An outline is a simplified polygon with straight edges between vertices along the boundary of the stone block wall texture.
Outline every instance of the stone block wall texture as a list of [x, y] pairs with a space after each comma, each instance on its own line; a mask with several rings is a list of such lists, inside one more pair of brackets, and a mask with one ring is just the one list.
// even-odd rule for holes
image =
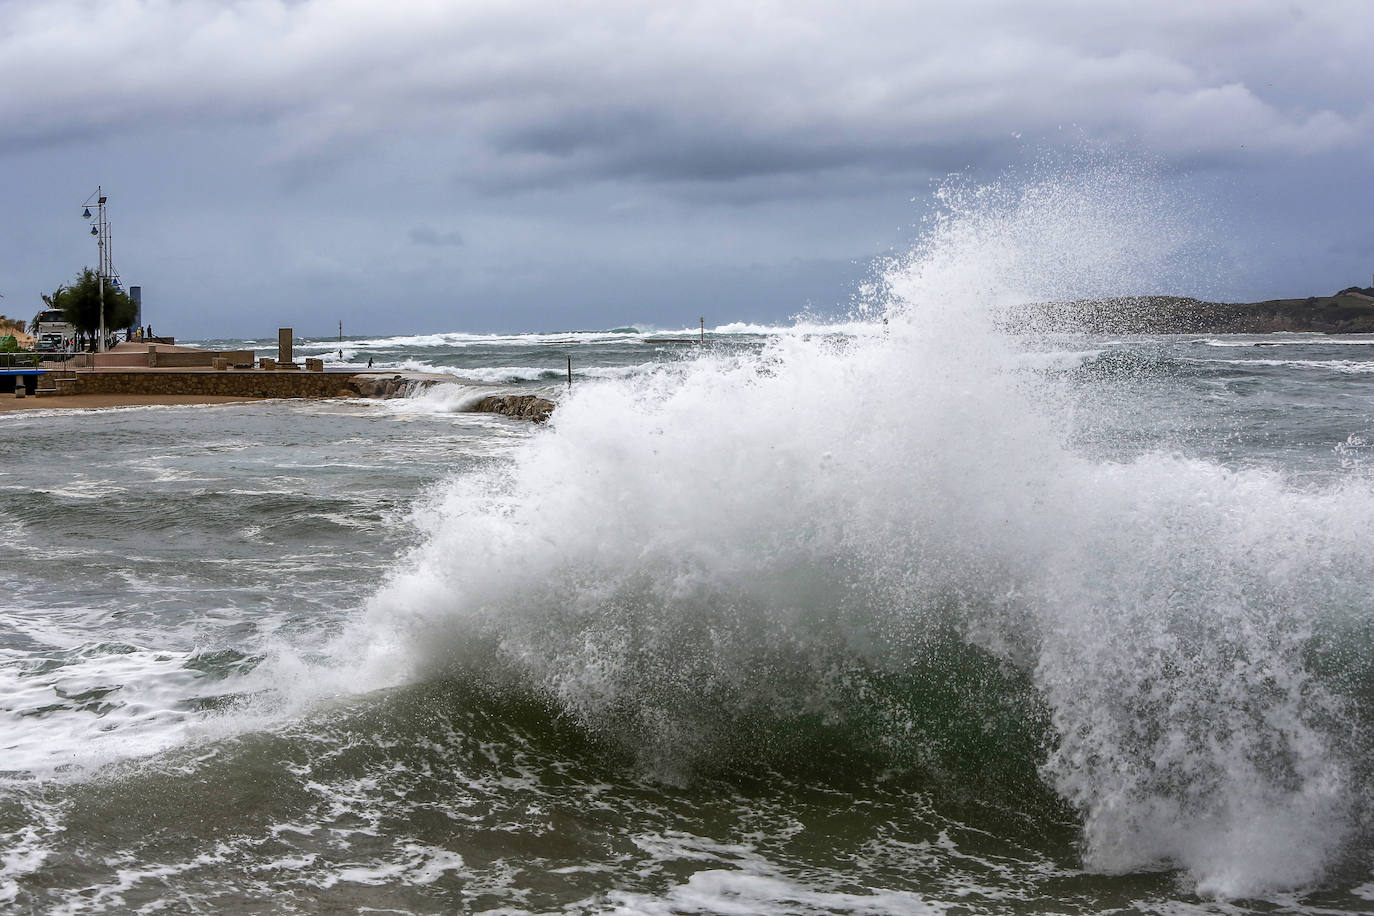
[[157, 367], [162, 368], [212, 367], [214, 358], [226, 358], [230, 364], [252, 364], [255, 359], [255, 351], [204, 351], [191, 353], [185, 352], [168, 352], [159, 350], [157, 354]]
[[145, 367], [149, 361], [145, 353], [107, 353], [95, 355], [93, 359], [95, 366], [102, 368], [138, 368]]
[[72, 394], [208, 395], [253, 398], [322, 398], [355, 395], [347, 389], [352, 375], [342, 373], [319, 373], [245, 371], [157, 372], [139, 371], [123, 372], [115, 370], [77, 374]]
[[159, 350], [153, 344], [147, 352], [121, 353], [112, 352], [93, 356], [93, 363], [96, 368], [178, 368], [211, 367], [216, 358], [227, 359], [229, 364], [253, 364], [256, 352], [250, 350], [228, 351], [207, 351], [183, 352]]
[[[390, 378], [342, 372], [205, 370], [183, 372], [114, 370], [78, 373], [54, 380], [55, 394], [207, 395], [246, 398], [384, 398], [404, 396], [417, 385], [424, 387], [433, 382], [409, 380], [398, 374]], [[485, 396], [466, 409], [475, 412], [495, 413], [538, 423], [545, 422], [556, 406], [552, 401], [533, 395]]]

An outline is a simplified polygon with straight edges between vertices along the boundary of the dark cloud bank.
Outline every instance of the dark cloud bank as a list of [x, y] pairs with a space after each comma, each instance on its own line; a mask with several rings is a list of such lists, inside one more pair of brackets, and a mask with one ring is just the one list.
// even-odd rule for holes
[[777, 320], [806, 307], [841, 308], [874, 257], [910, 243], [934, 185], [951, 171], [987, 180], [1058, 150], [1088, 149], [1151, 164], [1160, 182], [1202, 201], [1219, 237], [1214, 295], [1247, 298], [1323, 292], [1367, 279], [1374, 266], [1369, 197], [1374, 114], [1360, 73], [1374, 30], [1363, 2], [1229, 4], [1048, 2], [786, 4], [480, 3], [87, 2], [10, 0], [0, 13], [0, 162], [5, 223], [0, 288], [13, 311], [95, 259], [73, 209], [100, 182], [112, 197], [117, 265], [183, 335], [257, 333], [280, 324], [379, 331], [593, 327], [637, 322], [680, 326], [704, 311], [720, 320]]

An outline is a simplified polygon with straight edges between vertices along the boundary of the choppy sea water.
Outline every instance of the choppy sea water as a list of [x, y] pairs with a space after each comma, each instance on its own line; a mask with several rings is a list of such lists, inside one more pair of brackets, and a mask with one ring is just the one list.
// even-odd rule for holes
[[[1374, 338], [1302, 335], [1146, 337], [1032, 334], [999, 303], [1026, 295], [978, 242], [953, 232], [889, 271], [883, 301], [839, 326], [710, 328], [705, 345], [653, 342], [691, 331], [305, 340], [300, 349], [355, 365], [448, 371], [456, 382], [401, 399], [0, 413], [0, 904], [13, 912], [966, 913], [1356, 913], [1374, 910], [1374, 838], [1370, 837], [1374, 475]], [[560, 402], [548, 427], [460, 411], [475, 391], [539, 389]]]

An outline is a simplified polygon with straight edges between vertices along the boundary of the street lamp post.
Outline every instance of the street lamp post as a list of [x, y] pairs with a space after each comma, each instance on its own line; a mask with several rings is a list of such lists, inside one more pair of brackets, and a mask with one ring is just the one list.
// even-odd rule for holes
[[106, 352], [106, 333], [104, 303], [104, 288], [105, 278], [113, 274], [109, 248], [109, 225], [106, 213], [107, 198], [103, 194], [102, 187], [98, 186], [96, 191], [88, 197], [83, 205], [83, 215], [87, 220], [92, 218], [90, 207], [92, 200], [96, 201], [97, 211], [94, 222], [91, 227], [90, 234], [97, 236], [99, 253], [97, 275], [99, 294], [99, 333], [97, 352], [102, 353]]

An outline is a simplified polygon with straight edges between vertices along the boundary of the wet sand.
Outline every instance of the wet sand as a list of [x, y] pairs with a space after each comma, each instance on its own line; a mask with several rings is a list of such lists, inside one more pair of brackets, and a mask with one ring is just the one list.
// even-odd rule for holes
[[39, 409], [86, 409], [139, 406], [166, 406], [219, 404], [251, 401], [258, 399], [234, 396], [192, 395], [93, 394], [37, 397], [32, 395], [20, 398], [7, 393], [0, 395], [0, 412]]

